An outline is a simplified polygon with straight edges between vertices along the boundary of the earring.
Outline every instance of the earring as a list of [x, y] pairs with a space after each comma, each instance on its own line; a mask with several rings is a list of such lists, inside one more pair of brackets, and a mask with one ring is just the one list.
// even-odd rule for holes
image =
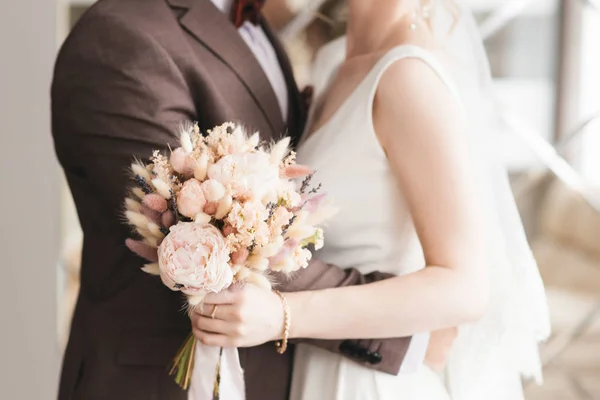
[[410, 25], [409, 24], [409, 28], [412, 32], [413, 31], [417, 29], [417, 24], [418, 14], [415, 10], [412, 15], [412, 21]]
[[421, 11], [422, 17], [423, 19], [428, 20], [431, 16], [431, 2], [428, 2], [427, 4], [423, 6]]

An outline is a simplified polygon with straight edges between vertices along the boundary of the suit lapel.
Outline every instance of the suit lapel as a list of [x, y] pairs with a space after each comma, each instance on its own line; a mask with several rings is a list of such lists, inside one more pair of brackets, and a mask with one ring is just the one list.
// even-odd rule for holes
[[228, 20], [226, 16], [208, 0], [166, 0], [172, 7], [188, 10], [179, 19], [180, 25], [208, 48], [229, 68], [233, 71], [249, 92], [267, 120], [272, 130], [272, 135], [280, 134], [284, 125], [276, 96], [263, 70], [253, 54], [235, 28]]

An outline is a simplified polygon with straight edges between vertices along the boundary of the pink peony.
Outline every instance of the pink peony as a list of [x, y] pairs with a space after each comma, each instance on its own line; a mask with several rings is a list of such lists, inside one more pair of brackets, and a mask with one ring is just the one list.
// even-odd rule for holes
[[261, 200], [268, 195], [272, 196], [276, 193], [279, 182], [279, 169], [270, 163], [268, 154], [261, 152], [247, 153], [228, 155], [222, 158], [210, 167], [208, 173], [209, 178], [217, 181], [230, 190], [234, 197], [248, 197]]
[[233, 272], [229, 264], [230, 256], [223, 236], [219, 230], [212, 225], [202, 225], [189, 222], [187, 223], [180, 223], [171, 227], [170, 232], [158, 248], [158, 259], [161, 278], [164, 284], [173, 290], [179, 290], [188, 295], [196, 295], [211, 292], [218, 292], [230, 286], [233, 281]]
[[201, 183], [195, 179], [190, 179], [184, 183], [182, 188], [177, 196], [177, 204], [179, 212], [183, 215], [189, 218], [194, 218], [199, 213], [203, 211], [206, 201]]

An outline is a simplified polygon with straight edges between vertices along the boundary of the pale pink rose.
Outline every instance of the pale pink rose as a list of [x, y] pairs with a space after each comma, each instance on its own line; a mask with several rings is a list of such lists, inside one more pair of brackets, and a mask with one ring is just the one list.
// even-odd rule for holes
[[196, 166], [197, 162], [188, 154], [187, 154], [183, 148], [177, 148], [171, 153], [170, 160], [171, 165], [175, 171], [183, 175], [188, 178], [194, 176], [194, 170]]
[[194, 218], [199, 213], [203, 211], [206, 201], [202, 188], [201, 183], [195, 179], [191, 179], [186, 181], [177, 196], [177, 204], [179, 212], [183, 215], [189, 218]]
[[269, 155], [263, 152], [226, 155], [210, 167], [208, 173], [209, 178], [219, 182], [229, 189], [234, 197], [246, 197], [261, 200], [266, 196], [276, 194], [279, 181], [279, 169], [270, 163], [269, 159]]
[[166, 286], [173, 290], [179, 290], [188, 295], [195, 295], [201, 293], [218, 292], [230, 286], [233, 281], [233, 272], [229, 264], [230, 256], [223, 236], [217, 228], [210, 224], [203, 225], [189, 222], [187, 223], [180, 223], [171, 227], [170, 232], [158, 248], [158, 259], [161, 279]]
[[180, 147], [173, 150], [170, 156], [170, 162], [174, 170], [179, 173], [184, 174], [188, 173], [187, 153]]

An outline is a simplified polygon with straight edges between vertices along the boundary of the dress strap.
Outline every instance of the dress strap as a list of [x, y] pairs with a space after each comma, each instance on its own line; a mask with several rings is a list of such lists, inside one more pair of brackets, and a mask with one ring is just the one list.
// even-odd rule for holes
[[418, 46], [412, 45], [402, 45], [394, 48], [387, 52], [376, 64], [373, 68], [368, 79], [370, 83], [371, 92], [369, 98], [369, 104], [372, 105], [374, 98], [376, 92], [381, 78], [387, 69], [394, 63], [402, 59], [412, 58], [413, 59], [419, 59], [431, 68], [435, 72], [451, 93], [462, 106], [463, 104], [460, 93], [458, 89], [442, 64], [439, 60], [433, 53]]

